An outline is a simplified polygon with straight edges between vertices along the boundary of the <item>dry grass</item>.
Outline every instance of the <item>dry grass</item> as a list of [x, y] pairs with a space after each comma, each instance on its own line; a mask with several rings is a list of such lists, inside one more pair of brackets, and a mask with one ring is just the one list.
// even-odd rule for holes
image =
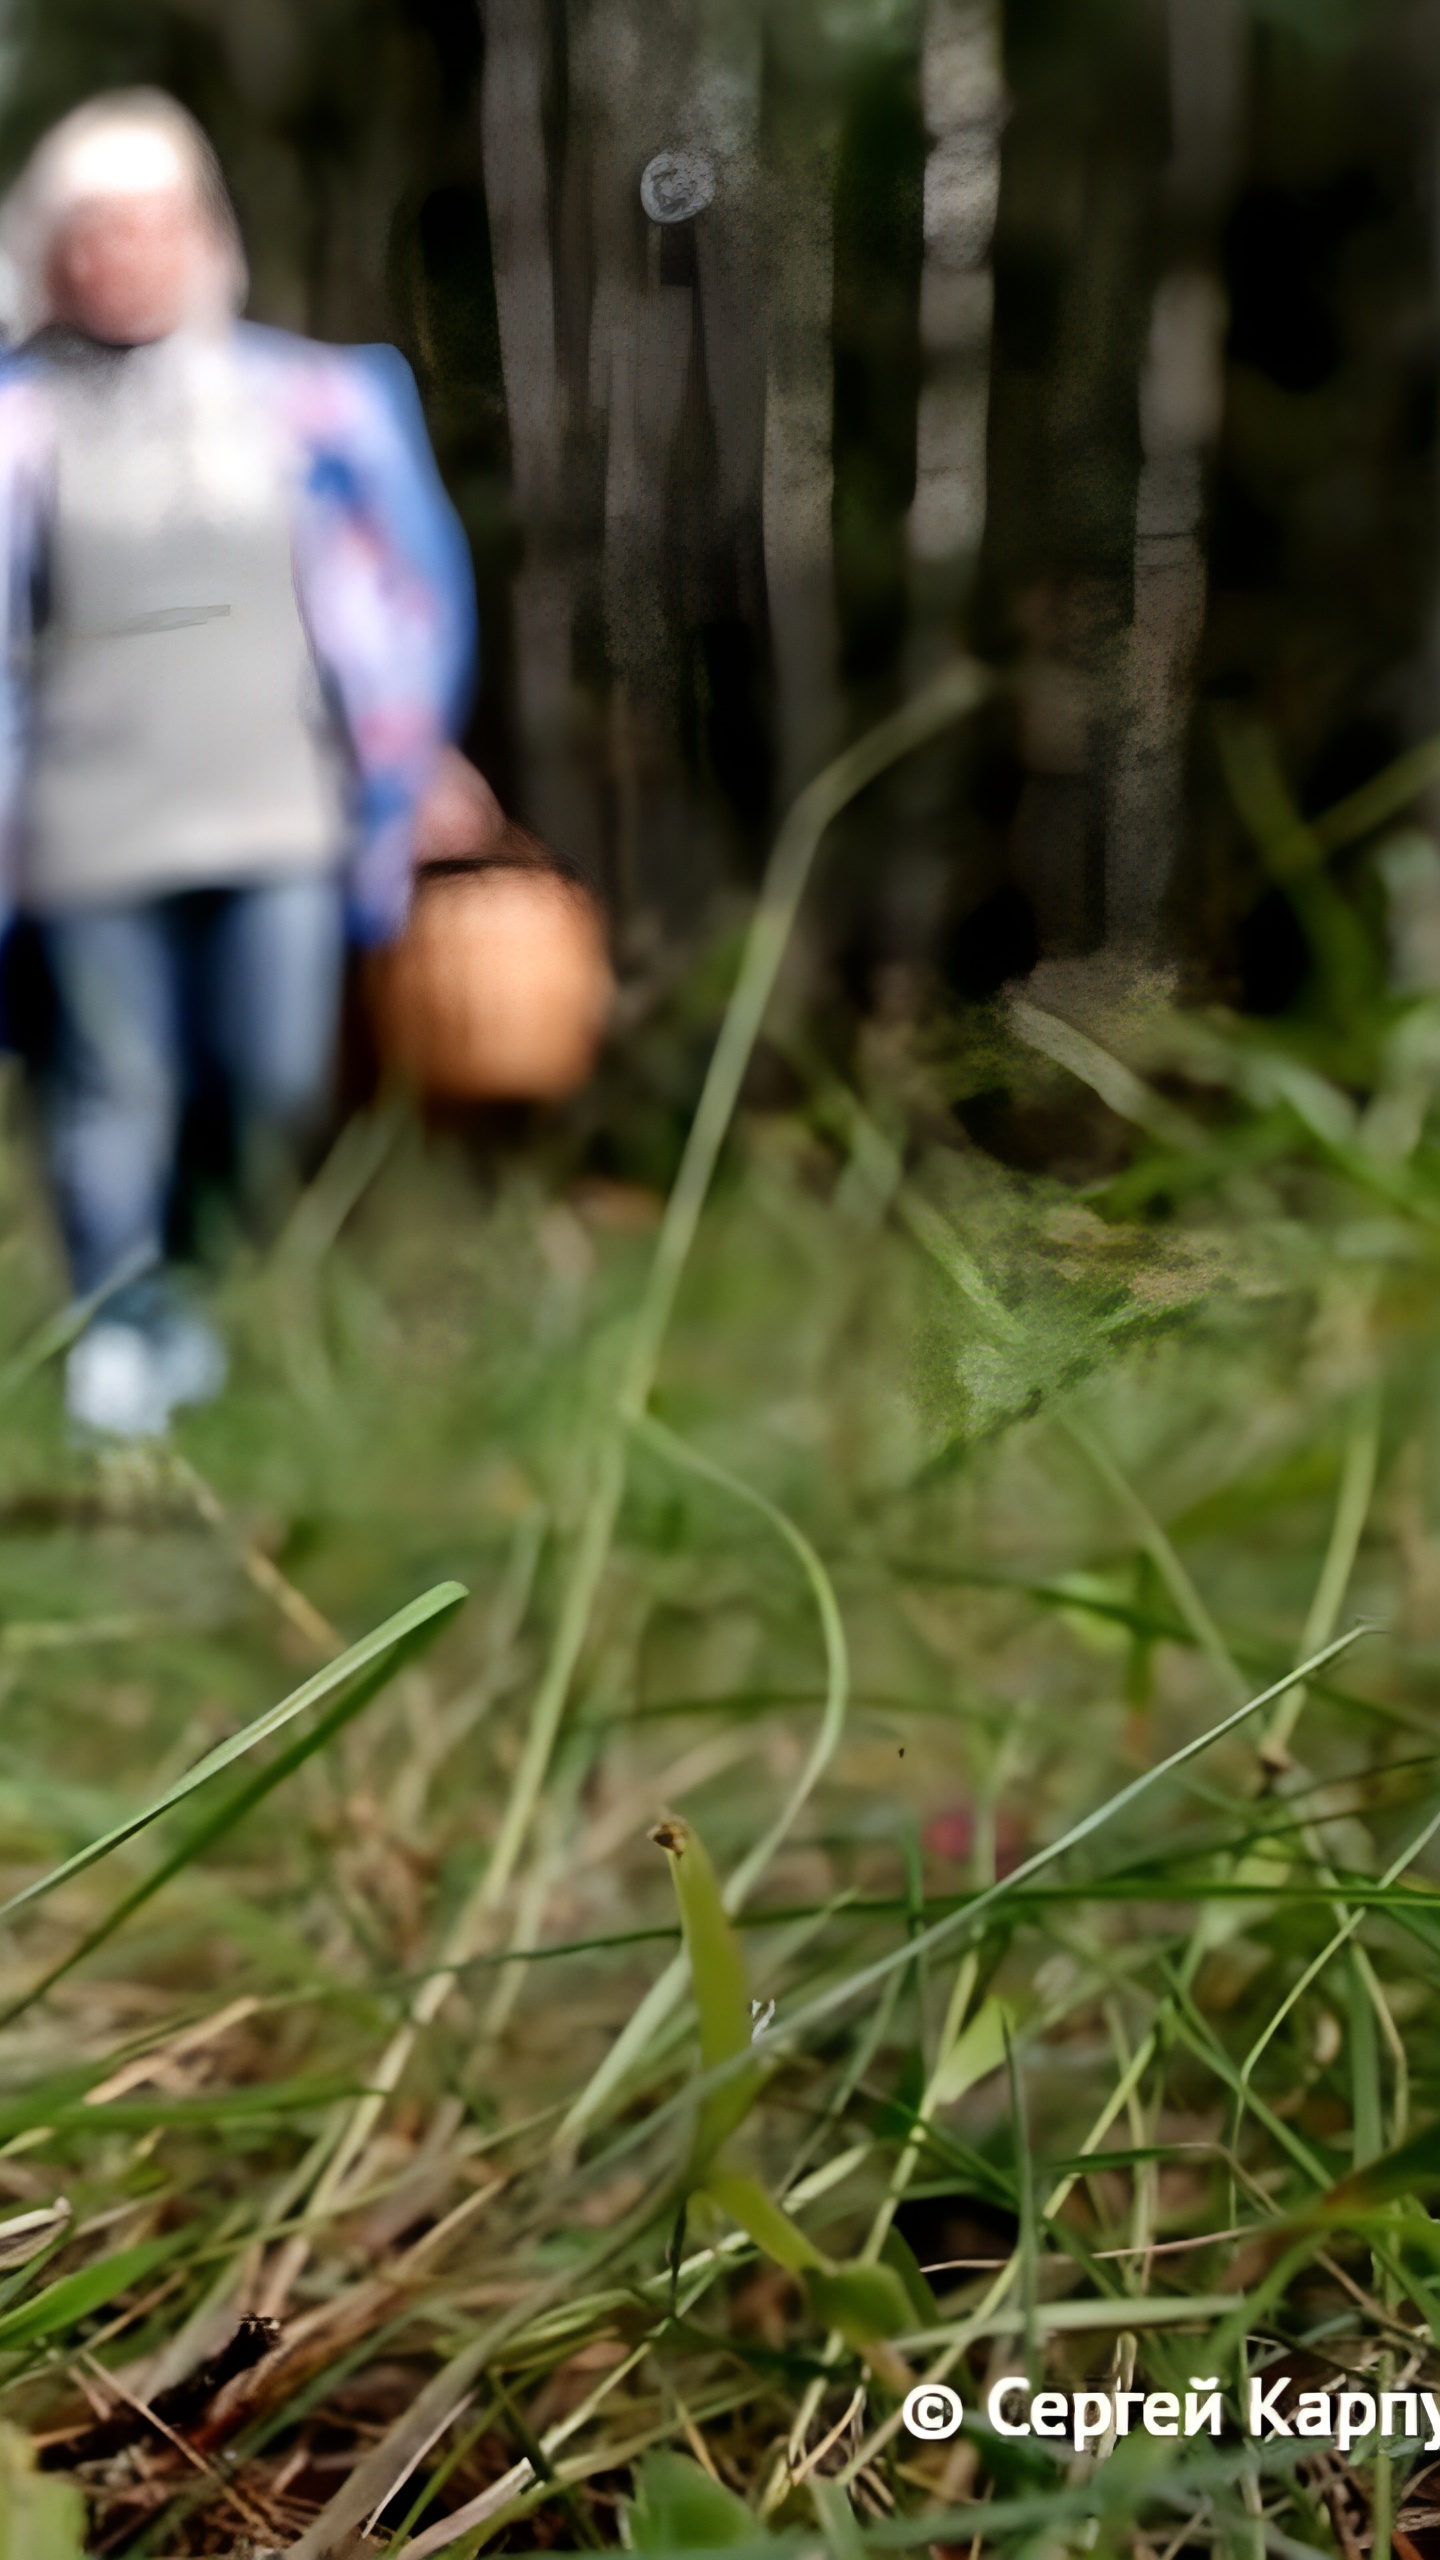
[[[352, 1126], [272, 1262], [233, 1281], [234, 1389], [167, 1453], [100, 1459], [65, 1446], [43, 1324], [54, 1278], [16, 1145], [3, 1163], [9, 1364], [0, 1414], [0, 1860], [12, 1907], [0, 1962], [0, 2377], [4, 2414], [85, 2487], [91, 2553], [348, 2555], [594, 2546], [1025, 2549], [1188, 2553], [1431, 2551], [1440, 2502], [1423, 2455], [1132, 2438], [1103, 2461], [987, 2428], [927, 2447], [900, 2427], [897, 2373], [950, 2373], [970, 2406], [1022, 2363], [1066, 2388], [1220, 2374], [1233, 2411], [1249, 2371], [1434, 2384], [1435, 1687], [1440, 1676], [1440, 1345], [1430, 1000], [1372, 1017], [1364, 1079], [1327, 1047], [1075, 997], [1067, 1010], [871, 1037], [847, 1086], [796, 1053], [804, 1104], [743, 1117], [656, 1325], [657, 1195], [633, 1183], [490, 1175], [396, 1116]], [[683, 1813], [714, 1857], [768, 2024], [748, 2164], [827, 2258], [882, 2257], [910, 2289], [910, 2330], [866, 2357], [827, 2333], [798, 2281], [685, 2185], [696, 2111], [696, 2036], [665, 1860], [647, 1836], [660, 1810]], [[963, 1137], [953, 1105], [1004, 1089], [1006, 1146], [1063, 1127], [1071, 1180], [1010, 1172]], [[324, 1659], [455, 1577], [472, 1595], [377, 1665], [323, 1676]], [[253, 1751], [245, 1728], [309, 1676], [311, 1702]], [[229, 1765], [175, 1801], [186, 1772], [229, 1738]], [[1375, 1630], [1287, 1687], [1359, 1615]]]
[[[1437, 1611], [1432, 1242], [1418, 1217], [1386, 1224], [1294, 1142], [1265, 1175], [1217, 1176], [1186, 1216], [1145, 1228], [924, 1135], [965, 1061], [877, 1042], [866, 1096], [747, 1121], [706, 1219], [665, 1353], [657, 1410], [711, 1473], [638, 1441], [558, 1739], [503, 1895], [484, 1891], [557, 1619], [652, 1235], [645, 1195], [592, 1181], [554, 1197], [520, 1171], [482, 1200], [458, 1155], [404, 1128], [340, 1239], [237, 1281], [238, 1383], [169, 1458], [97, 1460], [64, 1448], [48, 1368], [13, 1382], [4, 1417], [4, 1880], [15, 1890], [129, 1814], [315, 1667], [322, 1620], [351, 1638], [452, 1573], [474, 1596], [431, 1651], [303, 1758], [326, 1707], [288, 1728], [289, 1774], [220, 1830], [224, 1780], [14, 1920], [5, 1943], [1, 2182], [17, 2216], [68, 2201], [0, 2285], [6, 2410], [87, 2487], [93, 2553], [288, 2549], [346, 2484], [381, 2483], [363, 2538], [301, 2547], [399, 2552], [493, 2489], [494, 2512], [451, 2549], [610, 2543], [646, 2445], [688, 2447], [776, 2530], [816, 2535], [815, 2479], [848, 2483], [853, 2530], [895, 2539], [986, 2537], [1138, 2538], [1140, 2551], [1259, 2535], [1364, 2549], [1374, 2480], [1330, 2455], [1271, 2471], [1238, 2444], [1094, 2466], [976, 2433], [927, 2449], [896, 2429], [892, 2398], [818, 2330], [794, 2281], [696, 2208], [671, 2263], [693, 2062], [688, 1999], [643, 2001], [674, 1958], [675, 1918], [650, 1822], [680, 1807], [732, 1873], [789, 1797], [794, 1810], [741, 1912], [753, 1981], [782, 2037], [753, 2122], [764, 2175], [828, 2252], [850, 2253], [894, 2219], [937, 2297], [904, 2354], [980, 2384], [1016, 2356], [1015, 2305], [1029, 2302], [1038, 2360], [1066, 2381], [1239, 2369], [1282, 2347], [1296, 2373], [1407, 2371], [1430, 2354], [1429, 2222], [1399, 2200], [1321, 2234], [1272, 2299], [1260, 2234], [1429, 2120], [1430, 1860], [1379, 1883], [1433, 1803]], [[967, 1925], [967, 1900], [1226, 1712], [1329, 1633], [1312, 1606], [1328, 1555], [1331, 1619], [1362, 1610], [1384, 1630], [1312, 1682], [1287, 1763], [1263, 1764], [1265, 1713]], [[970, 2003], [1007, 2002], [1023, 2118], [1002, 2069], [947, 2104], [927, 2094], [964, 1950]], [[836, 1597], [848, 1656], [843, 1735], [807, 1801], [792, 1803], [827, 1695], [817, 1595], [773, 1514], [802, 1528]], [[16, 1321], [46, 1285], [35, 1220], [13, 1176], [9, 1254]], [[165, 1865], [169, 1879], [39, 2000], [33, 1989]], [[228, 2381], [205, 2371], [245, 2313], [280, 2324]], [[1390, 2489], [1425, 2545], [1424, 2473]], [[1302, 1973], [1351, 1920], [1357, 1924], [1287, 2009]], [[629, 2067], [595, 2084], [629, 2025]]]

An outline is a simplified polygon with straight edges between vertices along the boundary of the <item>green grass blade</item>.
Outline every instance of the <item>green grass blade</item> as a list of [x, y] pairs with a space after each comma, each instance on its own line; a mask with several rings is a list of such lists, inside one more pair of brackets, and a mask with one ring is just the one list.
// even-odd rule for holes
[[[1330, 1540], [1300, 1642], [1300, 1653], [1307, 1655], [1329, 1639], [1334, 1630], [1352, 1573], [1372, 1501], [1380, 1446], [1381, 1398], [1373, 1391], [1363, 1395], [1347, 1434]], [[1290, 1741], [1306, 1703], [1305, 1689], [1297, 1686], [1279, 1704], [1261, 1744], [1261, 1758], [1269, 1768], [1288, 1766]]]
[[706, 2173], [705, 2190], [765, 2254], [792, 2274], [827, 2268], [827, 2259], [786, 2212], [773, 2201], [757, 2179], [741, 2170], [717, 2166]]
[[1316, 843], [1327, 852], [1358, 840], [1410, 806], [1440, 775], [1440, 738], [1431, 738], [1402, 754], [1377, 775], [1311, 821], [1311, 830]]
[[775, 2035], [789, 2042], [913, 1960], [917, 1946], [952, 1946], [1005, 1900], [1021, 1892], [1026, 1883], [1095, 1834], [1152, 1789], [1283, 1694], [1372, 1630], [1362, 1624], [1348, 1631], [1312, 1659], [1301, 1664], [1135, 1778], [1100, 1805], [958, 1910], [929, 1925], [919, 1939], [912, 1939], [831, 1986], [789, 2016]]
[[419, 1629], [452, 1614], [468, 1596], [464, 1586], [452, 1581], [435, 1586], [310, 1678], [286, 1698], [210, 1751], [157, 1799], [0, 1904], [0, 1922], [43, 1899], [145, 1829], [275, 1733], [402, 1644]]
[[0, 2316], [0, 2351], [25, 2347], [64, 2333], [135, 2285], [176, 2254], [192, 2245], [194, 2234], [182, 2230], [114, 2253], [89, 2267], [59, 2279], [28, 2301]]
[[637, 2496], [629, 2514], [629, 2539], [634, 2550], [662, 2555], [707, 2551], [752, 2541], [757, 2525], [742, 2501], [688, 2457], [658, 2448], [647, 2455], [637, 2470]]
[[0, 2560], [84, 2560], [86, 2518], [83, 2497], [73, 2482], [36, 2471], [34, 2450], [27, 2436], [7, 2424], [0, 2427]]
[[542, 1791], [612, 1545], [626, 1477], [625, 1428], [644, 1412], [654, 1385], [676, 1295], [821, 840], [836, 817], [871, 781], [985, 700], [994, 680], [977, 662], [964, 657], [943, 669], [921, 693], [846, 749], [799, 794], [781, 826], [765, 874], [733, 988], [665, 1211], [630, 1336], [616, 1400], [617, 1428], [602, 1441], [545, 1668], [533, 1703], [524, 1747], [486, 1880], [486, 1908], [493, 1908], [509, 1881]]
[[651, 1835], [667, 1854], [682, 1922], [700, 2023], [702, 2067], [710, 2071], [749, 2049], [751, 2034], [750, 1998], [743, 1953], [722, 1901], [717, 1878], [702, 1840], [691, 1826], [672, 1816], [659, 1824]]
[[336, 2074], [285, 2081], [264, 2079], [235, 2088], [210, 2090], [195, 2096], [119, 2098], [91, 2106], [84, 2099], [58, 2106], [44, 2092], [0, 2105], [0, 2141], [43, 2125], [50, 2134], [117, 2131], [146, 2133], [158, 2126], [199, 2129], [227, 2124], [262, 2123], [291, 2114], [324, 2109], [355, 2091], [355, 2076]]
[[[851, 1690], [848, 1646], [834, 1586], [813, 1544], [782, 1510], [754, 1488], [698, 1452], [647, 1414], [634, 1420], [631, 1428], [659, 1453], [761, 1513], [800, 1561], [816, 1602], [826, 1654], [827, 1686], [820, 1724], [807, 1759], [774, 1821], [736, 1866], [722, 1891], [724, 1911], [736, 1914], [802, 1812], [843, 1737]], [[555, 2140], [558, 2149], [568, 2148], [609, 2099], [672, 2010], [684, 1986], [684, 1967], [677, 1961], [658, 1977], [566, 2114]]]
[[369, 1672], [341, 1695], [316, 1725], [237, 1789], [188, 1832], [169, 1856], [31, 1987], [0, 2014], [0, 2030], [9, 2025], [105, 1943], [170, 1881], [202, 1856], [350, 1723], [393, 1678], [433, 1640], [448, 1620], [442, 1610], [424, 1620], [369, 1667]]
[[1061, 1424], [1072, 1443], [1081, 1451], [1131, 1523], [1143, 1551], [1150, 1558], [1200, 1650], [1204, 1652], [1218, 1674], [1221, 1684], [1232, 1696], [1244, 1696], [1245, 1679], [1169, 1537], [1096, 1435], [1076, 1417], [1066, 1416]]
[[[698, 1834], [676, 1816], [661, 1822], [651, 1836], [666, 1851], [680, 1912], [700, 2029], [701, 2067], [706, 2079], [750, 2054], [752, 2026], [748, 1980], [741, 1943], [725, 1910], [712, 1863]], [[728, 2074], [702, 2097], [693, 2153], [696, 2166], [712, 2159], [748, 2111], [763, 2075], [753, 2062], [746, 2071]]]
[[777, 1818], [743, 1858], [725, 1884], [723, 1896], [725, 1910], [734, 1915], [787, 1836], [843, 1738], [851, 1685], [848, 1646], [833, 1583], [813, 1544], [780, 1507], [731, 1472], [697, 1451], [652, 1417], [645, 1414], [633, 1426], [644, 1440], [667, 1458], [759, 1512], [796, 1556], [814, 1597], [825, 1649], [827, 1680], [822, 1718], [812, 1748]]

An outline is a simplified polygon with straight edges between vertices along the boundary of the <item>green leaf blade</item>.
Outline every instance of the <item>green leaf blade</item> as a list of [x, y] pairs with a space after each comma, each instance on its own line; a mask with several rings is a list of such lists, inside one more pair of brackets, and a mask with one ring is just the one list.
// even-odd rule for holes
[[419, 1629], [454, 1613], [469, 1596], [463, 1584], [446, 1580], [416, 1599], [236, 1734], [227, 1737], [149, 1805], [129, 1817], [0, 1904], [0, 1923], [39, 1902], [151, 1825], [255, 1747], [412, 1637]]

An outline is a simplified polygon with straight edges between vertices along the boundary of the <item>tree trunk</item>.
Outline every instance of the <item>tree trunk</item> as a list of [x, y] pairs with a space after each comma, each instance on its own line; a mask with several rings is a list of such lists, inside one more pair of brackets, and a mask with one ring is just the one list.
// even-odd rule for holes
[[701, 28], [692, 110], [695, 146], [706, 153], [717, 173], [714, 200], [696, 226], [705, 377], [715, 440], [719, 539], [734, 569], [737, 608], [745, 622], [758, 630], [764, 611], [761, 529], [765, 424], [765, 279], [761, 233], [762, 197], [758, 152], [763, 64], [762, 30], [757, 0], [710, 0]]
[[996, 243], [997, 322], [992, 370], [986, 587], [1005, 643], [1024, 643], [1017, 742], [1024, 779], [1010, 832], [1009, 863], [1030, 904], [1043, 957], [1069, 961], [1097, 951], [1106, 940], [1106, 865], [1113, 769], [1125, 702], [1140, 452], [1137, 384], [1156, 263], [1163, 63], [1149, 0], [1123, 0], [1101, 11], [1048, 13], [1043, 42], [1033, 12], [1017, 11], [1005, 63], [1015, 102], [1005, 132]]
[[1138, 959], [1155, 960], [1163, 948], [1163, 904], [1180, 837], [1191, 673], [1204, 622], [1206, 579], [1201, 539], [1204, 460], [1218, 427], [1221, 401], [1220, 348], [1224, 314], [1223, 297], [1215, 278], [1193, 268], [1166, 275], [1155, 295], [1140, 395], [1143, 460], [1137, 504], [1133, 614], [1124, 673], [1124, 702], [1112, 784], [1106, 867], [1106, 940]]
[[925, 372], [919, 403], [915, 496], [907, 526], [912, 569], [916, 677], [944, 647], [949, 623], [969, 581], [984, 529], [991, 328], [993, 288], [989, 261], [1000, 183], [1000, 134], [1004, 103], [998, 0], [928, 0], [922, 51], [922, 102], [931, 146], [925, 169], [920, 329]]
[[654, 159], [689, 147], [693, 29], [634, 0], [595, 0], [574, 54], [590, 149], [590, 240], [594, 264], [588, 335], [587, 399], [603, 458], [600, 598], [611, 685], [609, 733], [618, 826], [617, 886], [627, 937], [643, 951], [662, 930], [684, 931], [703, 907], [713, 878], [705, 827], [680, 753], [693, 651], [683, 571], [692, 513], [681, 449], [696, 382], [696, 232], [710, 216], [652, 220], [641, 200], [641, 179]]
[[1163, 953], [1165, 897], [1180, 844], [1191, 675], [1205, 616], [1206, 572], [1202, 536], [1205, 466], [1222, 421], [1224, 298], [1214, 267], [1214, 229], [1232, 179], [1242, 95], [1244, 30], [1235, 0], [1168, 0], [1168, 31], [1172, 153], [1165, 180], [1172, 256], [1153, 299], [1140, 391], [1142, 462], [1136, 517], [1133, 620], [1128, 639], [1107, 835], [1106, 940], [1136, 959], [1154, 961]]
[[770, 246], [763, 457], [763, 543], [776, 698], [778, 787], [786, 803], [836, 749], [841, 726], [831, 512], [833, 492], [833, 195], [836, 149], [835, 129], [820, 99], [805, 97], [778, 110], [774, 157], [766, 182], [767, 233]]
[[544, 0], [484, 0], [485, 49], [481, 111], [484, 173], [510, 441], [513, 500], [525, 551], [511, 591], [520, 785], [524, 812], [539, 831], [583, 860], [594, 855], [594, 823], [572, 759], [572, 676], [573, 576], [563, 501], [564, 410], [557, 350], [548, 171], [542, 108], [549, 41]]

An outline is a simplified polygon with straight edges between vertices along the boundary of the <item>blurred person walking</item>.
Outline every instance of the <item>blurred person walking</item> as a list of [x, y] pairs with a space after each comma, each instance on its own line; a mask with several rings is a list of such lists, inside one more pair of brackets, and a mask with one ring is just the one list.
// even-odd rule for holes
[[41, 142], [0, 214], [0, 248], [18, 346], [0, 367], [0, 612], [0, 921], [26, 920], [53, 990], [53, 1032], [33, 1063], [48, 1171], [77, 1297], [98, 1305], [68, 1357], [66, 1406], [78, 1427], [129, 1436], [163, 1432], [175, 1407], [219, 1391], [225, 1354], [166, 1259], [186, 1109], [207, 1088], [224, 1099], [241, 1202], [273, 1209], [323, 1123], [330, 1097], [346, 940], [383, 947], [406, 921], [417, 813], [474, 682], [475, 605], [468, 550], [438, 478], [412, 376], [394, 349], [334, 349], [237, 320], [248, 283], [238, 229], [215, 157], [197, 124], [162, 92], [102, 96], [68, 117]]

